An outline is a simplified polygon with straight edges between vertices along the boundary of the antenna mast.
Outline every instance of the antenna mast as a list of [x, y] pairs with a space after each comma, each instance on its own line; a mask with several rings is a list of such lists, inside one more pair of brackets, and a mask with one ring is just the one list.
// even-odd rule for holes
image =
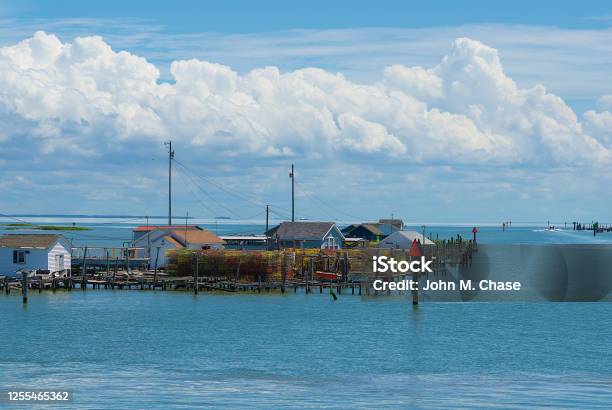
[[294, 164], [292, 164], [291, 167], [291, 171], [289, 175], [291, 179], [291, 193], [292, 199], [291, 197], [292, 209], [292, 222], [295, 222], [295, 202], [294, 191]]
[[163, 143], [168, 147], [168, 204], [168, 226], [172, 225], [172, 160], [174, 157], [174, 152], [172, 149], [172, 140]]

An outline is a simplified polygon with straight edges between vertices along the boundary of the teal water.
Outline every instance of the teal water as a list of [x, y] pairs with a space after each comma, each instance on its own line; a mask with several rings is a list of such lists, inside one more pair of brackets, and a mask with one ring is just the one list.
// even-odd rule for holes
[[[334, 303], [328, 295], [281, 294], [245, 295], [143, 291], [79, 290], [69, 292], [30, 294], [30, 303], [24, 308], [19, 295], [0, 295], [0, 389], [69, 389], [75, 391], [75, 402], [67, 408], [91, 409], [192, 408], [208, 407], [253, 408], [454, 408], [469, 407], [528, 408], [537, 407], [576, 408], [612, 408], [612, 303], [424, 303], [415, 309], [404, 300], [365, 301], [358, 296], [342, 295]], [[517, 224], [504, 232], [498, 226], [479, 226], [479, 243], [612, 243], [612, 235], [564, 230], [549, 233], [541, 226]], [[118, 246], [131, 239], [131, 229], [143, 221], [87, 219], [73, 221], [92, 230], [62, 232], [78, 246]], [[219, 234], [261, 233], [264, 226], [256, 221], [196, 221]], [[459, 235], [471, 239], [470, 225], [426, 225], [426, 235], [444, 238]], [[34, 220], [44, 224], [71, 224], [71, 219]], [[421, 232], [421, 225], [408, 227]], [[62, 408], [56, 405], [40, 408]]]
[[0, 366], [0, 389], [73, 389], [75, 400], [69, 408], [89, 409], [186, 408], [204, 407], [251, 408], [303, 407], [318, 408], [448, 408], [474, 407], [523, 408], [539, 407], [610, 408], [612, 404], [612, 303], [425, 303], [414, 309], [403, 300], [365, 301], [358, 296], [341, 295], [335, 303], [327, 294], [231, 295], [142, 291], [76, 290], [69, 292], [31, 294], [30, 303], [24, 308], [19, 295], [0, 296], [0, 339], [3, 345]]

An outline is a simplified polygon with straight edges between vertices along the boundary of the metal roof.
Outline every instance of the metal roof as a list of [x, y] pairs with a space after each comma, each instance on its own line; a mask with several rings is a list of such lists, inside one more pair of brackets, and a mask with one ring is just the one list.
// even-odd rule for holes
[[301, 221], [299, 222], [283, 222], [278, 226], [273, 234], [274, 237], [280, 240], [322, 240], [326, 235], [336, 224], [332, 222], [311, 222]]
[[[380, 242], [379, 246], [383, 247], [391, 245], [403, 245], [402, 248], [409, 248], [414, 240], [421, 242], [423, 241], [423, 234], [415, 231], [396, 231]], [[435, 243], [429, 239], [425, 237], [424, 240], [424, 245], [435, 245]]]

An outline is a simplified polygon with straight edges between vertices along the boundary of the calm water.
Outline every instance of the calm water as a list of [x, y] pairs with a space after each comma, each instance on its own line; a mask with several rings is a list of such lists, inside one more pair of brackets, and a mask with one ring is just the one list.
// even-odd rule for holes
[[[20, 295], [0, 296], [0, 336], [3, 346], [0, 364], [0, 388], [72, 389], [76, 395], [72, 408], [113, 409], [223, 407], [395, 408], [400, 407], [432, 408], [485, 407], [516, 408], [539, 407], [612, 408], [612, 303], [425, 303], [415, 309], [403, 300], [364, 301], [358, 296], [341, 295], [335, 303], [325, 294], [248, 295], [200, 294], [143, 291], [79, 290], [70, 292], [31, 294], [29, 306], [22, 307]], [[612, 233], [592, 238], [592, 233], [571, 231], [547, 232], [537, 226], [516, 226], [503, 233], [499, 227], [479, 227], [480, 243], [612, 243]], [[93, 246], [120, 245], [131, 238], [131, 228], [140, 221], [78, 220], [76, 226], [91, 226], [93, 231], [64, 233], [77, 244]], [[220, 234], [262, 232], [262, 226], [256, 222], [245, 223], [197, 221]], [[469, 239], [471, 226], [427, 226], [427, 233], [445, 238], [459, 234]], [[36, 223], [70, 223], [66, 220], [40, 220]]]
[[477, 406], [486, 407], [521, 408], [537, 406], [608, 408], [612, 405], [612, 303], [426, 303], [415, 309], [402, 301], [367, 302], [356, 296], [342, 296], [334, 303], [328, 295], [225, 295], [143, 291], [78, 290], [70, 292], [32, 294], [28, 307], [22, 307], [19, 295], [0, 296], [0, 339], [3, 345], [0, 367], [0, 388], [64, 388], [75, 390], [75, 408], [191, 408], [199, 406], [252, 407], [352, 407], [373, 408], [390, 407], [451, 408]]

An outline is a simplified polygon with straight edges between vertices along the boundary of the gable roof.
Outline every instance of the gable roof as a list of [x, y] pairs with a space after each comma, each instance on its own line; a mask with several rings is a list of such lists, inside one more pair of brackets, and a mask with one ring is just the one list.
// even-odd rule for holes
[[273, 231], [272, 236], [281, 240], [322, 240], [327, 234], [331, 230], [337, 225], [332, 222], [321, 222], [301, 221], [299, 222], [283, 222], [277, 227], [270, 231]]
[[177, 248], [183, 248], [184, 246], [184, 245], [176, 240], [176, 239], [169, 235], [167, 235], [162, 238], [165, 240], [169, 243], [173, 245]]
[[393, 230], [397, 230], [397, 228], [393, 229], [394, 227], [389, 224], [380, 223], [376, 222], [367, 223], [357, 224], [350, 225], [341, 231], [345, 234], [353, 235], [354, 232], [361, 228], [366, 230], [372, 234], [372, 235], [381, 236], [389, 235]]
[[351, 224], [341, 229], [341, 232], [346, 233], [351, 231], [361, 225], [359, 224]]
[[213, 233], [205, 229], [199, 227], [196, 229], [189, 229], [185, 230], [184, 225], [182, 229], [174, 229], [156, 228], [147, 232], [143, 235], [140, 236], [132, 243], [136, 246], [143, 246], [143, 245], [163, 238], [164, 239], [172, 238], [167, 241], [171, 243], [176, 247], [184, 248], [186, 239], [188, 244], [224, 244], [225, 241]]
[[0, 247], [20, 249], [48, 249], [64, 236], [57, 234], [6, 234], [0, 237]]
[[375, 235], [384, 235], [379, 226], [381, 224], [361, 224], [362, 227], [370, 232]]
[[[404, 247], [407, 248], [412, 245], [415, 240], [419, 242], [423, 241], [423, 234], [415, 231], [397, 231], [390, 235], [382, 241], [381, 240], [380, 246], [384, 246], [390, 244], [405, 245]], [[425, 238], [423, 245], [435, 245], [435, 243], [429, 239]]]
[[171, 232], [174, 237], [184, 244], [186, 240], [187, 244], [223, 244], [226, 242], [218, 236], [212, 232], [203, 229], [195, 230], [180, 230], [172, 230]]

